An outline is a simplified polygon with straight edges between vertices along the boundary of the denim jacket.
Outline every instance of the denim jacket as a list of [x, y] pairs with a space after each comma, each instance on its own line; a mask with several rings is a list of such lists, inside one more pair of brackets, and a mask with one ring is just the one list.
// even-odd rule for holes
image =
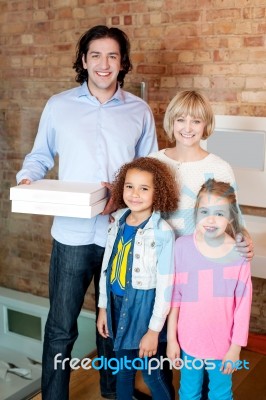
[[[168, 223], [162, 219], [159, 212], [154, 212], [143, 229], [138, 229], [136, 233], [133, 247], [130, 252], [129, 262], [127, 267], [125, 292], [121, 314], [124, 318], [121, 317], [119, 321], [118, 332], [122, 331], [126, 333], [126, 337], [121, 338], [124, 344], [123, 348], [138, 348], [139, 341], [149, 328], [160, 333], [163, 327], [170, 308], [174, 274], [173, 260], [174, 236], [174, 232]], [[108, 235], [103, 262], [100, 281], [100, 285], [99, 308], [107, 308], [107, 323], [110, 336], [112, 337], [112, 326], [110, 302], [110, 294], [111, 290], [110, 277], [113, 252], [123, 231], [123, 226], [129, 211], [128, 209], [123, 209], [114, 214], [115, 221], [109, 225]], [[144, 298], [148, 299], [147, 295], [152, 296], [151, 308], [148, 304], [138, 305], [134, 304], [136, 294], [139, 300], [142, 292]], [[133, 321], [137, 321], [138, 329], [136, 325]], [[125, 347], [126, 343], [132, 347]], [[115, 345], [115, 349], [122, 346]], [[150, 289], [152, 294], [147, 294]], [[141, 316], [135, 314], [141, 312]]]

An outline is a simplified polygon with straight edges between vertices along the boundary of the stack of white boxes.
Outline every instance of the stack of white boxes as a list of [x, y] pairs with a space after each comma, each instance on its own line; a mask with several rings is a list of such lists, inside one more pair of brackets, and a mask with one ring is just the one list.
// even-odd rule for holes
[[107, 201], [107, 189], [99, 183], [90, 183], [68, 182], [56, 180], [43, 179], [32, 183], [28, 185], [24, 184], [10, 188], [10, 198], [12, 201], [12, 212], [34, 214], [83, 218], [92, 218], [103, 211]]

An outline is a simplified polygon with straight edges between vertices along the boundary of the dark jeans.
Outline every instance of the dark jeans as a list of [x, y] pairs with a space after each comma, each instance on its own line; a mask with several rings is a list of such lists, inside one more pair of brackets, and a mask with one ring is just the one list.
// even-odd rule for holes
[[[84, 301], [84, 296], [93, 278], [95, 287], [95, 302], [97, 307], [99, 288], [99, 281], [104, 248], [96, 245], [74, 246], [66, 246], [54, 240], [51, 258], [49, 282], [50, 309], [45, 329], [43, 352], [42, 389], [42, 400], [68, 400], [69, 396], [69, 390], [70, 368], [68, 363], [65, 363], [65, 369], [62, 368], [62, 364], [57, 365], [57, 369], [54, 368], [54, 358], [56, 354], [61, 353], [60, 359], [71, 358], [71, 353], [74, 343], [78, 336], [77, 319]], [[100, 382], [102, 395], [115, 396], [116, 385], [115, 378], [110, 371], [101, 369], [100, 372]], [[112, 341], [104, 339], [100, 336], [96, 329], [97, 346], [98, 356], [104, 356], [110, 358], [114, 356]]]
[[[141, 370], [144, 380], [151, 392], [153, 400], [171, 400], [173, 397], [173, 389], [172, 384], [168, 382], [164, 375], [164, 371], [158, 368], [149, 371], [145, 368]], [[135, 360], [132, 366], [131, 362], [128, 369], [125, 367], [119, 370], [116, 376], [117, 382], [116, 390], [118, 400], [131, 400], [134, 392], [136, 371], [141, 367], [134, 368]], [[112, 296], [113, 333], [115, 337], [120, 316], [123, 297], [114, 295]], [[139, 349], [122, 349], [115, 352], [117, 360], [124, 359], [132, 361], [139, 358]], [[155, 358], [160, 359], [160, 355], [162, 352], [160, 348], [162, 344], [165, 349], [165, 344], [159, 342], [157, 354], [151, 358]], [[138, 364], [140, 364], [139, 360]]]

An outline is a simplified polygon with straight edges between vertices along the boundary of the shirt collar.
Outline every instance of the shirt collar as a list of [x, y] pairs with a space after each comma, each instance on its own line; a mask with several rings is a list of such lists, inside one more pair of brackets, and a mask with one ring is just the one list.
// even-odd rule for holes
[[[113, 216], [115, 218], [116, 224], [121, 226], [125, 221], [130, 212], [131, 211], [127, 208], [125, 208], [117, 211]], [[149, 219], [149, 220], [145, 226], [145, 228], [149, 228], [153, 226], [155, 226], [157, 227], [161, 218], [161, 213], [158, 211], [154, 211]]]
[[[80, 97], [85, 96], [94, 101], [98, 101], [90, 92], [88, 88], [87, 82], [82, 82], [84, 83], [77, 88], [77, 93], [78, 97]], [[118, 102], [124, 103], [125, 101], [124, 91], [121, 89], [119, 83], [116, 91], [112, 97], [104, 104], [106, 104], [113, 101]]]

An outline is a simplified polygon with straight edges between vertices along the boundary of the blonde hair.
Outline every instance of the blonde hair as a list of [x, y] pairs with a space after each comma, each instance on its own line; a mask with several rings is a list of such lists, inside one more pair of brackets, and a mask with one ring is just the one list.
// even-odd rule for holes
[[208, 99], [204, 95], [198, 91], [181, 91], [172, 99], [167, 108], [165, 113], [163, 125], [166, 133], [170, 141], [174, 142], [174, 123], [176, 119], [180, 117], [189, 115], [194, 118], [198, 118], [206, 123], [203, 134], [202, 139], [205, 140], [213, 133], [215, 125], [215, 121], [214, 114]]
[[246, 236], [250, 236], [246, 230], [242, 225], [240, 221], [240, 210], [237, 202], [234, 188], [228, 183], [217, 181], [214, 179], [208, 179], [201, 187], [198, 193], [195, 205], [194, 216], [196, 220], [197, 213], [202, 194], [206, 194], [218, 196], [227, 200], [229, 204], [230, 221], [228, 221], [228, 225], [226, 231], [234, 240], [237, 233], [241, 233]]

